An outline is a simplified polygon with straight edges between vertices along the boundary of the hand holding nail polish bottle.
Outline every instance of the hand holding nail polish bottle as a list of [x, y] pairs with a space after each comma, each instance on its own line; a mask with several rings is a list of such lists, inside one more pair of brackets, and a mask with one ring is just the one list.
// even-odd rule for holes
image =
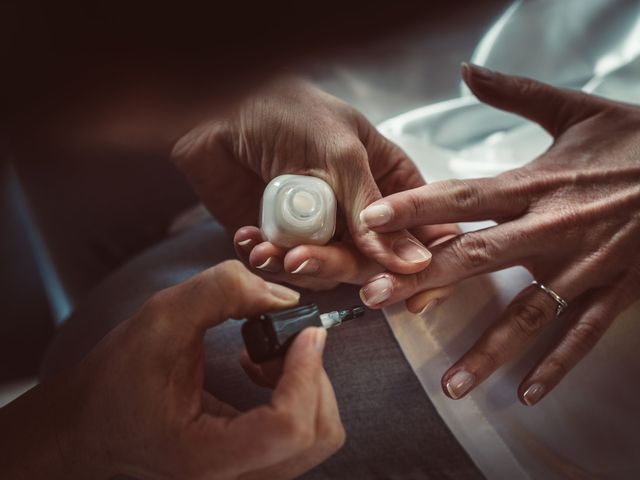
[[323, 180], [314, 176], [292, 175], [282, 175], [273, 179], [266, 187], [263, 195], [260, 220], [262, 236], [265, 240], [281, 247], [288, 248], [303, 244], [325, 245], [333, 236], [335, 231], [337, 202], [330, 186]]

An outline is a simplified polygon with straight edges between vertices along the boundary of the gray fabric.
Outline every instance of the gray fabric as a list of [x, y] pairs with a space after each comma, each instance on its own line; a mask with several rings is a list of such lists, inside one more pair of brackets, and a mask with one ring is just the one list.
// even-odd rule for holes
[[[369, 311], [364, 317], [330, 331], [325, 354], [326, 369], [334, 386], [347, 436], [346, 445], [325, 463], [302, 477], [306, 479], [474, 479], [483, 477], [441, 420], [406, 361], [381, 312]], [[233, 255], [231, 246], [218, 226], [209, 222], [146, 252], [107, 278], [76, 311], [50, 348], [42, 368], [43, 376], [47, 377], [82, 358], [100, 338], [120, 321], [130, 315], [155, 291], [178, 282], [205, 268]], [[242, 346], [239, 332], [240, 322], [228, 322], [208, 332], [205, 340], [206, 360], [205, 387], [219, 398], [243, 410], [267, 401], [270, 391], [254, 386], [243, 373], [237, 360]], [[357, 288], [344, 286], [330, 292], [304, 292], [302, 302], [315, 301], [324, 311], [358, 303]]]

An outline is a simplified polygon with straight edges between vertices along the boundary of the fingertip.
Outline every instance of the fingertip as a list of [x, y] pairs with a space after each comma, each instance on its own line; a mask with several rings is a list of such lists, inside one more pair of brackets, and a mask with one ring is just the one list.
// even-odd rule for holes
[[378, 308], [382, 308], [393, 293], [394, 288], [393, 279], [390, 274], [383, 274], [373, 278], [360, 289], [359, 294], [362, 301], [367, 307], [376, 309]]
[[393, 208], [386, 202], [377, 202], [367, 207], [359, 213], [359, 217], [360, 221], [369, 228], [382, 227], [390, 223], [394, 216]]
[[326, 342], [326, 330], [321, 327], [308, 327], [298, 334], [291, 346], [285, 360], [285, 365], [297, 365], [301, 367], [307, 362], [311, 361], [314, 364], [321, 360]]
[[539, 403], [542, 399], [548, 392], [548, 387], [544, 383], [540, 382], [526, 382], [529, 383], [521, 387], [521, 393], [518, 397], [523, 405], [531, 407]]
[[249, 226], [239, 228], [234, 235], [233, 241], [236, 249], [242, 256], [249, 255], [255, 246], [262, 242], [261, 233], [257, 227]]
[[263, 242], [253, 248], [249, 256], [249, 262], [252, 267], [266, 272], [275, 273], [282, 272], [283, 268], [282, 252], [279, 248], [268, 242]]
[[408, 236], [396, 239], [392, 244], [392, 250], [401, 262], [408, 264], [409, 268], [405, 273], [415, 273], [425, 268], [432, 261], [432, 254], [422, 243], [415, 239]]
[[464, 368], [459, 368], [453, 372], [447, 372], [443, 377], [441, 383], [445, 394], [450, 398], [456, 400], [466, 396], [475, 386], [477, 381], [475, 375]]

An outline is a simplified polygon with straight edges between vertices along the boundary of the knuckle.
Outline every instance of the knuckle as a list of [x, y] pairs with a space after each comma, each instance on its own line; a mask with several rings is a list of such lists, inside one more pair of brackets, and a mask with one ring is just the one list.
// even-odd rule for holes
[[224, 278], [236, 278], [243, 275], [248, 272], [244, 266], [240, 261], [236, 259], [227, 260], [217, 265], [214, 269], [216, 274]]
[[353, 165], [354, 164], [360, 165], [363, 161], [367, 163], [367, 151], [360, 141], [353, 139], [346, 139], [338, 144], [340, 145], [335, 147], [334, 155], [341, 164]]
[[308, 422], [302, 422], [298, 419], [289, 415], [285, 415], [282, 420], [284, 435], [288, 442], [298, 450], [303, 451], [312, 447], [316, 441], [314, 429], [312, 427]]
[[512, 328], [513, 328], [517, 336], [528, 338], [533, 336], [539, 332], [547, 322], [547, 319], [549, 314], [540, 307], [534, 304], [526, 303], [516, 303], [511, 309]]
[[220, 121], [214, 121], [199, 126], [193, 129], [178, 140], [174, 145], [170, 154], [170, 160], [181, 170], [190, 165], [191, 162], [198, 159], [207, 153], [213, 144], [221, 141], [224, 130], [224, 124]]
[[551, 357], [546, 360], [545, 370], [550, 370], [557, 379], [561, 378], [565, 376], [568, 372], [569, 368], [565, 360], [557, 357]]
[[451, 246], [455, 255], [466, 268], [475, 269], [481, 267], [491, 260], [494, 256], [497, 250], [491, 242], [485, 239], [482, 233], [476, 233], [472, 232], [455, 237], [452, 241]]
[[465, 212], [477, 210], [481, 205], [480, 193], [477, 187], [468, 181], [460, 180], [451, 180], [447, 186], [447, 190], [451, 193], [453, 202], [452, 207], [459, 211]]
[[346, 433], [344, 428], [340, 422], [331, 423], [331, 427], [326, 430], [322, 438], [324, 443], [326, 447], [330, 452], [334, 452], [338, 450], [345, 444], [346, 438]]
[[174, 294], [173, 292], [173, 288], [168, 288], [155, 293], [147, 300], [144, 306], [144, 310], [153, 316], [156, 316], [164, 314], [173, 301]]
[[426, 204], [425, 196], [421, 194], [421, 188], [416, 191], [412, 191], [405, 194], [406, 195], [407, 203], [409, 207], [414, 218], [418, 218], [422, 216], [425, 211], [428, 211], [428, 208]]
[[585, 321], [577, 324], [573, 330], [572, 334], [574, 347], [580, 352], [584, 354], [591, 350], [597, 343], [604, 334], [604, 328], [599, 324], [593, 321]]

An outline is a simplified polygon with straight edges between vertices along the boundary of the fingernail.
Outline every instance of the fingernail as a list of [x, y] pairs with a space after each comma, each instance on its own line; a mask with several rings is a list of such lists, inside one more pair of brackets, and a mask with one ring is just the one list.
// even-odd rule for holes
[[391, 296], [392, 290], [392, 284], [390, 279], [386, 277], [380, 277], [361, 288], [360, 293], [360, 297], [365, 305], [370, 306], [375, 306], [385, 301]]
[[430, 301], [418, 312], [417, 316], [418, 315], [422, 315], [430, 311], [436, 307], [440, 302], [440, 299], [434, 299]]
[[523, 395], [523, 399], [527, 406], [532, 406], [539, 402], [539, 401], [545, 393], [545, 385], [541, 383], [534, 383], [527, 388]]
[[264, 271], [273, 272], [278, 272], [280, 271], [280, 267], [278, 262], [276, 258], [274, 257], [269, 257], [264, 263], [256, 267], [256, 268]]
[[496, 73], [492, 70], [488, 69], [488, 68], [473, 64], [466, 63], [468, 69], [474, 76], [478, 76], [483, 77], [487, 79], [491, 79], [495, 77]]
[[323, 351], [326, 341], [327, 333], [325, 329], [323, 328], [316, 328], [316, 331], [314, 343], [315, 348], [319, 351]]
[[318, 272], [320, 268], [320, 263], [317, 259], [309, 258], [299, 265], [296, 269], [291, 272], [293, 274], [313, 274]]
[[369, 227], [375, 227], [385, 225], [391, 220], [393, 213], [392, 208], [385, 204], [379, 204], [365, 208], [360, 214], [360, 220]]
[[241, 241], [238, 241], [237, 244], [245, 251], [251, 251], [252, 244], [254, 243], [253, 239], [249, 238]]
[[393, 250], [399, 257], [408, 262], [413, 263], [422, 263], [428, 261], [432, 255], [426, 248], [411, 238], [405, 237], [396, 241], [393, 245]]
[[281, 285], [269, 282], [266, 282], [269, 292], [275, 297], [281, 300], [289, 302], [298, 302], [300, 297], [300, 293], [288, 288]]
[[458, 370], [446, 383], [446, 388], [450, 396], [454, 399], [459, 399], [469, 391], [473, 386], [475, 382], [475, 376], [467, 371], [465, 370]]

